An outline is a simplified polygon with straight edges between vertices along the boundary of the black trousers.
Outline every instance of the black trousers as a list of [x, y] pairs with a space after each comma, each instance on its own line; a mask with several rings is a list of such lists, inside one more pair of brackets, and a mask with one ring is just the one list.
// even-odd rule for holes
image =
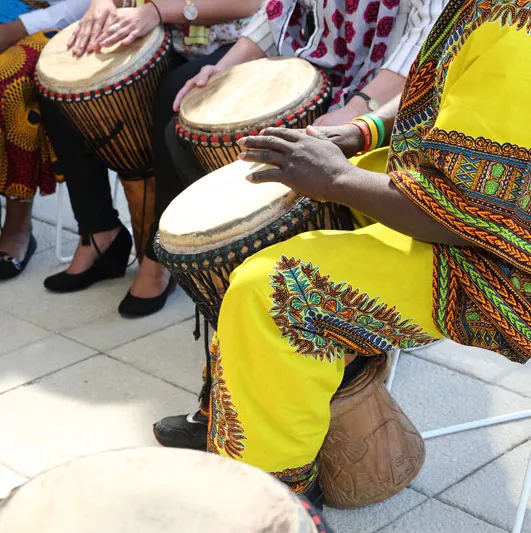
[[[53, 104], [42, 98], [40, 99], [41, 113], [50, 139], [58, 157], [62, 174], [65, 176], [73, 211], [79, 227], [79, 235], [84, 236], [113, 229], [119, 226], [118, 212], [113, 208], [107, 168], [105, 164], [86, 144], [81, 135]], [[228, 51], [231, 46], [227, 44], [210, 55], [189, 61], [181, 56], [176, 56], [173, 68], [161, 85], [153, 109], [153, 164], [156, 182], [155, 216], [145, 253], [151, 260], [156, 260], [153, 248], [153, 240], [157, 231], [160, 217], [168, 205], [184, 188], [204, 174], [197, 162], [186, 153], [175, 138], [172, 123], [174, 97], [187, 81], [198, 73], [203, 66], [216, 64]]]

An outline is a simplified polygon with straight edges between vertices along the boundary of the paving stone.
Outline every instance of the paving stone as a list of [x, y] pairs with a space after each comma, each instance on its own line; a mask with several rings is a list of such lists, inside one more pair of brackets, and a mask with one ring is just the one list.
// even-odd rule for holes
[[401, 518], [392, 524], [380, 530], [380, 533], [502, 533], [503, 530], [480, 520], [455, 508], [434, 500], [429, 500], [401, 517]]
[[202, 385], [202, 371], [205, 360], [205, 354], [203, 338], [196, 342], [193, 336], [193, 331], [195, 324], [195, 320], [188, 320], [130, 343], [110, 352], [111, 355], [137, 368], [189, 390], [199, 392]]
[[13, 489], [19, 486], [25, 482], [28, 479], [24, 477], [1, 465], [0, 466], [0, 500], [1, 500], [7, 497]]
[[347, 510], [341, 510], [326, 508], [324, 514], [327, 521], [335, 533], [372, 533], [393, 522], [401, 516], [426, 500], [426, 497], [410, 489], [406, 489], [397, 495], [381, 503], [359, 509]]
[[12, 316], [0, 310], [0, 356], [11, 351], [22, 347], [31, 343], [52, 335], [52, 332], [46, 330]]
[[25, 347], [0, 357], [0, 394], [62, 368], [80, 361], [95, 354], [95, 351], [71, 340], [56, 335], [36, 342]]
[[488, 382], [495, 383], [503, 376], [515, 368], [522, 368], [521, 364], [515, 363], [500, 355], [493, 352], [477, 348], [463, 346], [446, 339], [425, 348], [419, 348], [409, 353], [425, 360], [433, 362], [454, 370]]
[[194, 307], [191, 301], [182, 290], [178, 289], [168, 299], [164, 309], [150, 316], [137, 319], [125, 319], [115, 312], [89, 323], [85, 323], [73, 329], [65, 331], [64, 335], [104, 352], [108, 351], [189, 318], [194, 314]]
[[[441, 494], [438, 498], [444, 501], [500, 527], [509, 531], [513, 528], [525, 473], [531, 451], [531, 442], [528, 442], [489, 464], [453, 487]], [[531, 501], [529, 501], [523, 527], [522, 533], [531, 533]]]
[[8, 467], [26, 476], [30, 477], [60, 463], [100, 451], [130, 447], [156, 445], [152, 432], [152, 422], [175, 411], [187, 411], [196, 405], [196, 396], [100, 354], [54, 374], [25, 387], [21, 387], [0, 396], [0, 419], [2, 423], [0, 438], [0, 460]]
[[47, 276], [64, 269], [66, 265], [58, 265], [54, 250], [50, 250], [36, 254], [28, 266], [22, 277], [0, 284], [0, 309], [43, 328], [58, 332], [65, 331], [90, 322], [113, 313], [117, 313], [118, 304], [128, 291], [136, 272], [136, 266], [129, 269], [125, 278], [103, 281], [83, 291], [69, 294], [57, 294], [47, 291], [43, 285], [43, 281]]
[[[393, 387], [393, 395], [404, 410], [420, 430], [424, 431], [531, 408], [530, 399], [493, 385], [482, 382], [411, 355], [403, 355], [400, 360]], [[531, 426], [525, 421], [500, 426], [483, 428], [429, 440], [426, 444], [427, 455], [425, 465], [410, 486], [431, 497], [446, 489], [474, 471], [531, 437]]]

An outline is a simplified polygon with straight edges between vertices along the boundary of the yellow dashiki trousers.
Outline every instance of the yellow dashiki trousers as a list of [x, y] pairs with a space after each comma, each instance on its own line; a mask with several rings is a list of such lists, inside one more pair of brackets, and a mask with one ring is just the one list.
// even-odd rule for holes
[[[432, 318], [432, 293], [433, 247], [396, 232], [380, 224], [372, 224], [354, 231], [312, 231], [267, 248], [248, 259], [233, 272], [229, 289], [223, 300], [218, 327], [218, 334], [211, 348], [212, 384], [208, 450], [251, 464], [271, 473], [299, 493], [306, 493], [317, 479], [318, 467], [316, 459], [328, 430], [330, 419], [330, 402], [343, 378], [346, 358], [351, 354], [374, 355], [397, 347], [408, 348], [427, 344], [440, 337]], [[385, 168], [386, 150], [356, 163], [371, 170]], [[371, 223], [366, 217], [356, 213], [355, 220]]]

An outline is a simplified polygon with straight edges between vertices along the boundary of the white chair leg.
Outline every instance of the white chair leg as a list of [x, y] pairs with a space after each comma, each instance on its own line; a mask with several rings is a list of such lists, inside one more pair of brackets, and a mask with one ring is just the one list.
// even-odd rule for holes
[[391, 391], [397, 368], [400, 355], [400, 349], [396, 349], [389, 352], [391, 359], [391, 369], [388, 377], [386, 381], [386, 386], [389, 391]]
[[68, 263], [72, 260], [72, 256], [63, 256], [62, 251], [62, 247], [63, 219], [62, 221], [63, 213], [63, 207], [65, 192], [65, 183], [58, 183], [57, 188], [57, 200], [56, 223], [56, 257], [59, 263]]
[[524, 479], [524, 484], [522, 490], [516, 518], [512, 533], [521, 533], [522, 528], [527, 506], [531, 493], [531, 452], [530, 454], [526, 472]]
[[485, 427], [508, 422], [516, 421], [528, 418], [531, 418], [531, 410], [522, 411], [510, 414], [497, 416], [470, 422], [433, 430], [422, 433], [421, 435], [425, 440], [429, 439], [478, 428]]

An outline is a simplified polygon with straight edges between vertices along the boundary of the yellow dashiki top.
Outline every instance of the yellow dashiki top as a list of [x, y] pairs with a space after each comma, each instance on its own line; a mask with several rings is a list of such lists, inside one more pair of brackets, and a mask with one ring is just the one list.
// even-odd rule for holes
[[407, 81], [391, 142], [388, 172], [399, 189], [432, 217], [448, 228], [476, 245], [469, 248], [435, 245], [434, 284], [434, 320], [444, 335], [460, 343], [488, 348], [521, 363], [530, 358], [531, 350], [531, 130], [528, 123], [531, 112], [531, 2], [519, 0], [451, 0], [424, 45]]

